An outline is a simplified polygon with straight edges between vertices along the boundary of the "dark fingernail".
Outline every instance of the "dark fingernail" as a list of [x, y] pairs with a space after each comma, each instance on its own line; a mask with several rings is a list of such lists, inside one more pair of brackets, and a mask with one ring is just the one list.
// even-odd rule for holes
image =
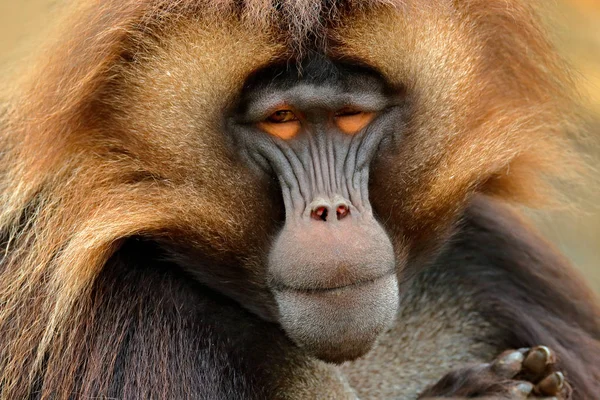
[[524, 357], [524, 355], [518, 351], [511, 351], [503, 354], [492, 364], [492, 369], [495, 373], [504, 378], [512, 378], [521, 370]]
[[543, 353], [546, 360], [550, 360], [552, 356], [552, 352], [548, 347], [544, 346], [539, 346], [534, 350], [541, 352], [539, 353]]
[[554, 375], [555, 375], [558, 382], [557, 384], [559, 390], [563, 388], [565, 379], [563, 373], [561, 372], [555, 372]]
[[555, 372], [545, 378], [540, 382], [538, 383], [537, 387], [537, 391], [544, 395], [552, 396], [557, 394], [563, 388], [564, 384], [564, 375], [560, 372]]
[[517, 351], [515, 351], [507, 354], [499, 359], [497, 363], [500, 364], [508, 364], [521, 363], [524, 359], [525, 358], [523, 354]]
[[549, 348], [545, 346], [539, 346], [532, 349], [528, 354], [523, 363], [524, 368], [534, 373], [542, 373], [545, 369], [547, 365], [553, 361], [553, 355]]

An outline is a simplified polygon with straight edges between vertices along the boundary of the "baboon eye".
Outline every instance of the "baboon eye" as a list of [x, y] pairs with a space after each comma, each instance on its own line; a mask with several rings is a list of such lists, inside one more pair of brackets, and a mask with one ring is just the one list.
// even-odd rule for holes
[[267, 121], [273, 123], [283, 123], [287, 122], [296, 121], [298, 120], [292, 110], [277, 110], [267, 118]]
[[334, 119], [335, 123], [342, 132], [352, 135], [357, 133], [369, 124], [375, 116], [375, 113], [352, 108], [344, 108], [335, 113]]
[[300, 130], [300, 121], [294, 112], [289, 109], [278, 109], [271, 114], [263, 121], [259, 123], [259, 128], [271, 135], [276, 136], [282, 139], [289, 139], [295, 136]]

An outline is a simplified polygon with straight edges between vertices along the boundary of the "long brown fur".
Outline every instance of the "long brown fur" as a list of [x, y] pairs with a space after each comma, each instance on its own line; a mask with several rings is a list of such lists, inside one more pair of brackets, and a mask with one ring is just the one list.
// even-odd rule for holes
[[[127, 237], [149, 237], [190, 243], [210, 256], [258, 266], [269, 232], [258, 238], [250, 234], [255, 218], [268, 218], [268, 212], [260, 207], [265, 193], [260, 184], [240, 190], [237, 183], [253, 181], [250, 174], [232, 160], [220, 138], [219, 119], [251, 72], [274, 61], [297, 57], [314, 48], [334, 56], [355, 59], [378, 68], [394, 85], [405, 87], [411, 112], [400, 154], [392, 160], [382, 160], [379, 167], [396, 181], [410, 183], [397, 186], [394, 193], [372, 192], [374, 208], [394, 210], [387, 218], [405, 222], [402, 231], [394, 232], [395, 240], [419, 249], [455, 216], [475, 191], [533, 204], [546, 195], [546, 177], [570, 177], [567, 130], [570, 107], [569, 79], [537, 26], [533, 11], [521, 1], [470, 0], [430, 2], [417, 0], [347, 1], [342, 2], [284, 1], [276, 9], [269, 0], [173, 1], [106, 0], [85, 2], [64, 24], [64, 32], [14, 93], [2, 123], [0, 171], [0, 240], [3, 246], [0, 276], [0, 384], [3, 399], [26, 398], [36, 387], [42, 398], [69, 398], [75, 386], [75, 377], [84, 374], [90, 381], [108, 379], [102, 368], [84, 363], [93, 331], [106, 328], [93, 324], [94, 296], [98, 296], [97, 277]], [[261, 281], [250, 273], [243, 278], [250, 282], [247, 296], [260, 295]], [[107, 348], [116, 343], [118, 331], [105, 334]], [[223, 278], [238, 278], [233, 271]]]

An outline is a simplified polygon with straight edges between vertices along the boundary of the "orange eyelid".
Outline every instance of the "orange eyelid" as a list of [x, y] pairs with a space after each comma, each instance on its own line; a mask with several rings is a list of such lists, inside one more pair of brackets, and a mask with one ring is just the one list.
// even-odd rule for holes
[[265, 132], [273, 136], [275, 136], [285, 140], [292, 138], [298, 134], [300, 130], [300, 121], [294, 121], [279, 123], [274, 123], [263, 121], [258, 124], [258, 127]]
[[273, 136], [275, 136], [285, 140], [291, 139], [299, 133], [301, 125], [294, 111], [286, 107], [276, 108], [264, 121], [258, 123], [258, 128]]
[[335, 116], [334, 120], [339, 129], [346, 134], [353, 135], [357, 133], [369, 124], [373, 120], [375, 116], [374, 112], [350, 111], [346, 114], [342, 113]]

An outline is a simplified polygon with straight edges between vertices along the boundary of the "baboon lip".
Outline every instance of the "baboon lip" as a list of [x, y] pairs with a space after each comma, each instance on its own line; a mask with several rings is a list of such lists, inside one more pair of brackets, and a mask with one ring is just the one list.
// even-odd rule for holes
[[375, 277], [371, 277], [363, 279], [359, 279], [351, 283], [335, 286], [331, 286], [325, 285], [313, 287], [294, 287], [278, 281], [273, 287], [274, 290], [280, 292], [293, 292], [305, 294], [318, 294], [338, 291], [342, 291], [346, 289], [355, 289], [372, 284], [376, 282], [387, 278], [395, 274], [395, 270], [390, 270], [383, 274]]

